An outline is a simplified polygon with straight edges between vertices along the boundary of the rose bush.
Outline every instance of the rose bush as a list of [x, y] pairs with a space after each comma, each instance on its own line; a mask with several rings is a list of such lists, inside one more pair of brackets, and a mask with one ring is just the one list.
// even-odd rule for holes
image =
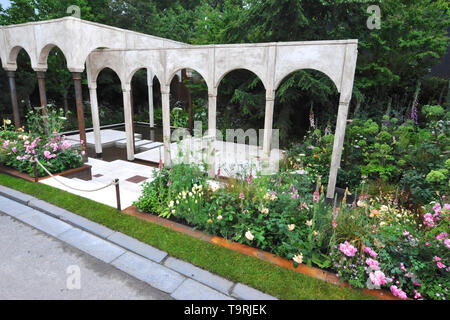
[[[23, 127], [16, 130], [9, 119], [3, 121], [3, 126], [0, 131], [0, 164], [7, 167], [15, 169], [19, 171], [27, 173], [34, 178], [34, 172], [33, 165], [30, 160], [33, 156], [46, 167], [51, 173], [58, 173], [70, 169], [79, 167], [83, 164], [81, 152], [70, 145], [72, 144], [56, 131], [52, 131], [51, 134], [45, 135], [41, 132], [27, 131]], [[52, 124], [55, 130], [57, 121], [49, 121], [54, 116], [60, 117], [60, 115], [49, 111], [51, 115], [45, 118]], [[45, 171], [39, 166], [37, 166], [38, 172], [38, 176], [46, 176]], [[28, 118], [33, 120], [31, 127], [36, 126], [36, 116], [34, 115]]]

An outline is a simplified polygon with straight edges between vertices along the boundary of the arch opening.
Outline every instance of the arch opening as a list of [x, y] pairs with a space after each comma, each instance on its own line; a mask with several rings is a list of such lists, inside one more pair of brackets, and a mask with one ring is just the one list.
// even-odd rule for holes
[[334, 132], [337, 114], [339, 97], [339, 93], [333, 81], [325, 74], [320, 71], [312, 69], [300, 69], [291, 73], [281, 80], [280, 84], [276, 89], [276, 95], [274, 111], [273, 128], [279, 130], [280, 136], [280, 146], [285, 148], [302, 141], [306, 133], [312, 129], [318, 129]]
[[186, 128], [192, 133], [195, 121], [200, 121], [202, 124], [202, 132], [206, 131], [208, 124], [208, 86], [205, 79], [200, 73], [193, 69], [186, 68], [178, 70], [172, 77], [170, 84], [170, 114], [171, 126], [175, 128]]
[[[163, 142], [162, 125], [162, 112], [161, 103], [160, 82], [157, 76], [149, 69], [142, 67], [132, 72], [130, 79], [131, 89], [131, 100], [134, 125], [134, 132], [142, 135], [140, 139], [159, 142]], [[136, 152], [140, 151], [138, 147]]]
[[257, 74], [247, 69], [235, 69], [224, 74], [220, 80], [218, 87], [217, 110], [217, 129], [221, 132], [223, 137], [226, 137], [226, 129], [242, 129], [246, 131], [249, 129], [254, 129], [257, 131], [264, 128], [266, 90], [264, 84]]

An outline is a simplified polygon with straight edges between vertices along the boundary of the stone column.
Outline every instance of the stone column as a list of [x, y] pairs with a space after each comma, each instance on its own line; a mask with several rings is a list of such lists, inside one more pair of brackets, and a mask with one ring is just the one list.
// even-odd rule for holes
[[334, 194], [336, 183], [338, 169], [340, 168], [341, 159], [346, 127], [347, 118], [349, 106], [349, 101], [340, 101], [339, 106], [337, 120], [336, 128], [333, 147], [332, 157], [330, 170], [327, 191], [327, 199], [334, 199]]
[[208, 139], [207, 137], [208, 145], [207, 151], [208, 153], [207, 157], [208, 165], [208, 177], [214, 177], [216, 173], [215, 164], [215, 151], [216, 129], [216, 121], [217, 99], [217, 90], [213, 90], [215, 91], [208, 93]]
[[170, 166], [171, 164], [170, 151], [171, 143], [171, 139], [170, 116], [170, 86], [161, 87], [162, 106], [163, 122], [163, 130], [164, 152], [164, 164]]
[[13, 71], [8, 71], [7, 74], [9, 81], [11, 100], [13, 115], [13, 119], [15, 126], [16, 129], [20, 128], [21, 124], [20, 123], [20, 117], [18, 104], [16, 87], [15, 76], [15, 72]]
[[87, 145], [86, 136], [85, 123], [84, 112], [83, 97], [82, 93], [81, 74], [80, 72], [72, 72], [74, 83], [76, 103], [78, 123], [80, 138], [82, 154], [83, 154], [83, 161], [86, 162], [88, 161], [86, 150], [86, 143]]
[[131, 106], [131, 89], [129, 88], [123, 88], [123, 98], [125, 127], [127, 144], [127, 160], [129, 161], [133, 161], [134, 159], [134, 155], [133, 126], [133, 122]]
[[351, 44], [346, 47], [345, 59], [341, 84], [338, 114], [335, 134], [333, 148], [329, 178], [326, 197], [329, 202], [333, 201], [334, 197], [338, 170], [341, 163], [341, 158], [346, 128], [347, 118], [350, 101], [352, 97], [352, 92], [357, 56], [357, 44]]
[[42, 116], [44, 117], [43, 121], [44, 127], [44, 131], [47, 135], [48, 133], [47, 122], [46, 118], [47, 114], [47, 100], [46, 91], [45, 72], [43, 71], [37, 71], [36, 73], [38, 82], [39, 94], [40, 98], [40, 102], [42, 109]]
[[102, 158], [102, 151], [101, 134], [99, 114], [98, 106], [97, 93], [97, 87], [96, 83], [92, 83], [94, 84], [89, 84], [90, 102], [93, 127], [95, 144], [95, 149], [97, 158]]
[[264, 135], [263, 146], [263, 150], [265, 154], [270, 155], [271, 147], [272, 132], [273, 120], [274, 105], [275, 95], [275, 91], [273, 90], [267, 90], [266, 93], [266, 101], [265, 116]]
[[147, 80], [148, 92], [149, 110], [149, 114], [150, 128], [154, 128], [154, 112], [153, 93], [153, 75], [151, 71], [149, 70], [147, 70]]

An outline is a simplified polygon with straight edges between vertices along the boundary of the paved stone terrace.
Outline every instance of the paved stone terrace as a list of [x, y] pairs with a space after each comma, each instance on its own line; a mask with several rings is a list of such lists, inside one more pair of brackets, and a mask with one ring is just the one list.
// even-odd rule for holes
[[63, 185], [56, 180], [64, 182], [68, 186], [84, 190], [92, 190], [108, 184], [114, 179], [119, 179], [121, 201], [122, 209], [131, 206], [134, 201], [137, 201], [142, 191], [142, 183], [153, 180], [153, 172], [155, 168], [148, 166], [121, 160], [117, 160], [109, 162], [92, 158], [89, 158], [87, 164], [92, 165], [92, 180], [86, 181], [75, 178], [71, 179], [59, 176], [55, 178], [44, 179], [39, 182], [92, 200], [98, 202], [105, 204], [112, 207], [116, 207], [116, 194], [115, 187], [111, 186], [102, 190], [93, 192], [86, 192], [74, 190]]
[[0, 212], [35, 228], [106, 263], [159, 290], [168, 294], [173, 298], [181, 300], [231, 300], [235, 299], [250, 300], [272, 300], [276, 298], [242, 284], [232, 282], [193, 265], [170, 256], [165, 252], [141, 242], [124, 234], [115, 231], [70, 212], [30, 196], [0, 185]]

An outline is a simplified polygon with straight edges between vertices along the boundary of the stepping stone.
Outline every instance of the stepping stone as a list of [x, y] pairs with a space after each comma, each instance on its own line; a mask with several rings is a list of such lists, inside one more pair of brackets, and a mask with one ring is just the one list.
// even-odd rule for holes
[[[142, 147], [143, 146], [154, 142], [151, 140], [147, 140], [143, 139], [145, 140], [136, 140], [135, 143], [135, 147], [138, 148]], [[122, 148], [126, 148], [127, 142], [127, 141], [128, 140], [124, 139], [116, 142], [116, 147]]]
[[[117, 141], [121, 140], [126, 139], [126, 132], [124, 131], [115, 130], [109, 129], [101, 130], [101, 137], [102, 147], [106, 147], [114, 145]], [[95, 145], [95, 141], [94, 132], [87, 132], [86, 135], [86, 141], [87, 145]], [[79, 133], [74, 135], [66, 136], [66, 139], [71, 140], [78, 142], [80, 141], [80, 137]], [[142, 134], [135, 133], [135, 139], [142, 139]]]
[[159, 147], [163, 145], [163, 143], [159, 142], [153, 142], [139, 146], [139, 150], [142, 152], [146, 151]]

